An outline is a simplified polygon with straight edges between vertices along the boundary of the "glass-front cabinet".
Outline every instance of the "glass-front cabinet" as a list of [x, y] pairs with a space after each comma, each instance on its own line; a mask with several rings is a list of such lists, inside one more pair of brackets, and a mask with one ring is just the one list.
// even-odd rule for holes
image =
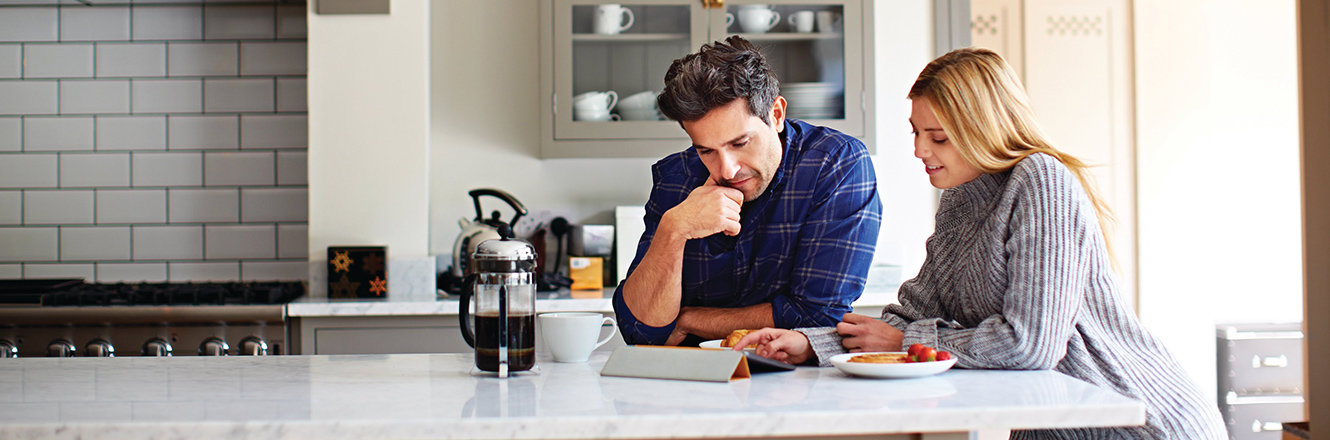
[[655, 96], [663, 90], [665, 74], [672, 61], [698, 49], [701, 45], [739, 34], [762, 48], [781, 82], [781, 94], [788, 102], [787, 116], [830, 127], [864, 139], [872, 150], [872, 86], [871, 2], [856, 0], [620, 0], [615, 4], [599, 0], [545, 0], [542, 4], [542, 153], [545, 158], [572, 157], [661, 157], [688, 147], [688, 138], [677, 123], [665, 119], [656, 109]]

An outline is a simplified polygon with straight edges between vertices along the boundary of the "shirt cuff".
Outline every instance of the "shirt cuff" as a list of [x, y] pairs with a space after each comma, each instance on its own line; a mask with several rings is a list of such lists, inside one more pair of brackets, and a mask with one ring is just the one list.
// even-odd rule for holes
[[677, 323], [677, 319], [666, 326], [660, 327], [654, 327], [638, 322], [624, 301], [622, 292], [623, 284], [621, 283], [613, 298], [613, 304], [619, 329], [626, 343], [632, 345], [664, 345], [672, 334]]
[[819, 366], [824, 367], [831, 366], [830, 358], [835, 355], [847, 352], [842, 344], [842, 338], [836, 331], [836, 327], [817, 327], [815, 328], [797, 328], [792, 330], [804, 334], [808, 339], [810, 343], [810, 347], [816, 356], [817, 360]]

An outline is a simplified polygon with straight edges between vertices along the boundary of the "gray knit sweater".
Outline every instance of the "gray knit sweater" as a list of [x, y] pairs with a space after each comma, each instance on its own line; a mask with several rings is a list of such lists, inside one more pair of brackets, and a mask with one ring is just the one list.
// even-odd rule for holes
[[[1011, 171], [981, 176], [943, 193], [937, 214], [935, 232], [927, 241], [927, 258], [918, 276], [899, 287], [899, 305], [889, 305], [881, 319], [904, 332], [904, 346], [919, 342], [954, 354], [961, 368], [1028, 370], [1049, 368], [1145, 402], [1147, 419], [1142, 427], [1013, 432], [1012, 439], [1114, 439], [1118, 438], [1227, 439], [1216, 404], [1205, 400], [1167, 349], [1145, 329], [1122, 299], [1093, 207], [1081, 185], [1069, 169], [1051, 156], [1037, 153], [1019, 162]], [[827, 366], [831, 355], [846, 352], [833, 328], [797, 329], [808, 336], [821, 364]]]

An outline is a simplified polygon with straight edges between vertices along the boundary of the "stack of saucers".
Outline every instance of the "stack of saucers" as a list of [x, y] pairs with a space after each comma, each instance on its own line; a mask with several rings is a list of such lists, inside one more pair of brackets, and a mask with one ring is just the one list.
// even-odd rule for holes
[[837, 84], [828, 82], [804, 82], [802, 83], [786, 83], [781, 85], [781, 94], [787, 101], [787, 115], [792, 118], [803, 119], [838, 119], [843, 118], [843, 99]]

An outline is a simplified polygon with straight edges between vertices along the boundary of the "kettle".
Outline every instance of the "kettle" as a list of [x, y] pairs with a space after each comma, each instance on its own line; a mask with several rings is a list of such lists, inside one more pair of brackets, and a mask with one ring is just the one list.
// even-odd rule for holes
[[[502, 190], [487, 188], [472, 189], [469, 193], [473, 200], [476, 213], [475, 220], [459, 219], [459, 225], [462, 229], [453, 246], [453, 264], [451, 270], [451, 274], [454, 279], [460, 280], [470, 274], [470, 263], [471, 255], [482, 241], [501, 238], [498, 229], [501, 225], [513, 226], [520, 218], [528, 213], [524, 205], [510, 194]], [[484, 218], [480, 200], [481, 196], [489, 196], [501, 199], [514, 209], [515, 214], [509, 222], [505, 223], [499, 217], [499, 211], [493, 211], [490, 218]]]
[[[481, 370], [498, 373], [499, 377], [506, 378], [510, 372], [531, 370], [535, 363], [535, 276], [536, 258], [534, 249], [528, 242], [513, 238], [510, 226], [503, 224], [498, 227], [499, 239], [487, 240], [479, 244], [472, 258], [474, 267], [466, 279], [459, 305], [459, 322], [464, 340], [475, 349], [475, 366]], [[475, 302], [474, 325], [470, 316], [470, 305]]]

